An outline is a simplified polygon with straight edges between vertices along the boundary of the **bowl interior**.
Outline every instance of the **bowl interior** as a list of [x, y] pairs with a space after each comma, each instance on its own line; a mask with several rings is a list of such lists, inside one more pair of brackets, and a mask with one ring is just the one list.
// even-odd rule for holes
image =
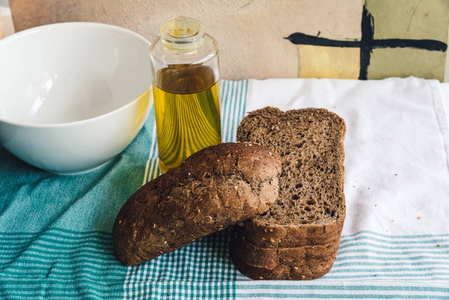
[[111, 112], [133, 101], [145, 92], [151, 84], [151, 64], [149, 54], [150, 44], [140, 36], [130, 31], [113, 26], [91, 23], [63, 23], [38, 27], [18, 33], [5, 39], [0, 42], [0, 83], [0, 118], [10, 122], [24, 124], [59, 124], [79, 121], [99, 116]]

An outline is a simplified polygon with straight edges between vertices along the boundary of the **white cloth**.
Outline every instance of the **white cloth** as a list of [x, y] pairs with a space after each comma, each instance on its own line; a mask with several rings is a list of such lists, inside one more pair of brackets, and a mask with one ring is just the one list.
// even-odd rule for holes
[[311, 107], [323, 107], [335, 112], [345, 120], [347, 128], [345, 139], [345, 189], [347, 212], [343, 235], [353, 234], [366, 230], [384, 234], [395, 235], [449, 234], [449, 128], [438, 81], [424, 80], [411, 77], [404, 79], [391, 78], [377, 81], [337, 80], [327, 79], [290, 79], [249, 80], [247, 110], [251, 111], [266, 106], [276, 106], [283, 110]]

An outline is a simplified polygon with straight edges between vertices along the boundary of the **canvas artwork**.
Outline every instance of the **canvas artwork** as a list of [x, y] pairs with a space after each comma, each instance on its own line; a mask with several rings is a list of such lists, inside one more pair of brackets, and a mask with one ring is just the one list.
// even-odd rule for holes
[[315, 77], [365, 79], [377, 79], [392, 76], [403, 77], [414, 76], [444, 81], [447, 49], [449, 18], [449, 1], [445, 0], [394, 0], [365, 0], [361, 18], [361, 38], [357, 40], [339, 40], [320, 37], [320, 32], [315, 36], [308, 35], [300, 32], [293, 33], [286, 38], [293, 44], [298, 45], [299, 56], [298, 77]]

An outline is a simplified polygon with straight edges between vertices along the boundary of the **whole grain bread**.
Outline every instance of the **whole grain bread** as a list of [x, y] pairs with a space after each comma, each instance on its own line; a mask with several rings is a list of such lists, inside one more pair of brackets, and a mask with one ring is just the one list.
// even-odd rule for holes
[[230, 254], [234, 264], [239, 271], [246, 276], [252, 279], [261, 280], [310, 280], [319, 278], [328, 273], [331, 269], [335, 259], [327, 258], [312, 258], [307, 260], [303, 263], [299, 262], [289, 265], [282, 262], [271, 269], [263, 267], [257, 267], [248, 265], [244, 260], [244, 258], [232, 252], [235, 248], [231, 248]]
[[301, 265], [308, 266], [310, 270], [318, 266], [313, 265], [313, 260], [322, 260], [335, 259], [339, 248], [339, 241], [333, 243], [322, 245], [310, 245], [290, 248], [286, 247], [272, 248], [264, 248], [253, 245], [243, 234], [241, 226], [234, 226], [231, 235], [230, 249], [233, 254], [236, 255], [249, 266], [261, 268], [265, 268], [271, 270], [281, 265], [287, 265], [294, 266]]
[[249, 143], [222, 143], [199, 151], [188, 158], [179, 167], [172, 169], [141, 187], [124, 205], [116, 218], [113, 229], [114, 250], [118, 260], [127, 265], [135, 265], [148, 261], [165, 253], [171, 252], [188, 244], [195, 240], [232, 225], [265, 212], [278, 196], [278, 178], [281, 168], [281, 161], [278, 154], [262, 146]]
[[[257, 143], [263, 145], [280, 154], [282, 158], [282, 170], [279, 181], [279, 195], [274, 205], [265, 213], [246, 222], [241, 230], [243, 236], [252, 246], [266, 249], [271, 248], [278, 252], [288, 248], [300, 248], [306, 246], [322, 246], [333, 245], [338, 247], [346, 213], [344, 190], [344, 149], [343, 144], [346, 127], [343, 119], [328, 110], [311, 108], [294, 110], [284, 112], [274, 107], [267, 107], [250, 113], [242, 120], [237, 132], [238, 141]], [[237, 267], [244, 266], [241, 272], [252, 278], [288, 279], [313, 279], [323, 275], [330, 270], [335, 255], [324, 255], [319, 260], [330, 262], [316, 267], [309, 265], [297, 264], [291, 265], [281, 264], [274, 268], [270, 265], [258, 264], [248, 265], [247, 260], [252, 255], [248, 249], [247, 254], [231, 255]], [[249, 249], [240, 241], [231, 236], [231, 253], [236, 254], [235, 248]], [[314, 271], [302, 273], [305, 269]]]

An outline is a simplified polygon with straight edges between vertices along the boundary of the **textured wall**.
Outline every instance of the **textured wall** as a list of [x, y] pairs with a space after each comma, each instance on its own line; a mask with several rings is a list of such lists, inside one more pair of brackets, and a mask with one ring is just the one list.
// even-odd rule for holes
[[[449, 0], [260, 0], [256, 1], [246, 0], [162, 0], [9, 0], [16, 31], [44, 24], [69, 21], [87, 21], [107, 23], [124, 27], [134, 31], [153, 41], [159, 34], [159, 25], [178, 14], [201, 19], [206, 24], [206, 31], [215, 37], [219, 43], [222, 77], [226, 79], [284, 77], [318, 77], [374, 79], [395, 76], [402, 77], [413, 76], [443, 80], [445, 71], [446, 50], [429, 51], [412, 47], [382, 47], [368, 46], [373, 40], [386, 39], [430, 39], [447, 45], [449, 20]], [[340, 47], [304, 42], [303, 37], [296, 44], [287, 38], [293, 33], [304, 34], [307, 39], [318, 38], [321, 42], [325, 40], [338, 41]], [[373, 34], [365, 34], [361, 27], [364, 19], [372, 25]], [[349, 41], [358, 45], [347, 46]]]
[[184, 15], [202, 20], [206, 26], [206, 31], [215, 37], [219, 43], [222, 77], [228, 79], [280, 77], [298, 77], [298, 47], [284, 38], [292, 33], [298, 32], [336, 39], [359, 39], [361, 13], [363, 4], [361, 0], [285, 0], [281, 1], [271, 0], [250, 1], [246, 0], [192, 0], [188, 1], [172, 0], [157, 1], [151, 0], [10, 0], [10, 4], [16, 31], [44, 24], [68, 21], [92, 21], [118, 25], [135, 31], [152, 41], [158, 36], [160, 24], [177, 15]]

